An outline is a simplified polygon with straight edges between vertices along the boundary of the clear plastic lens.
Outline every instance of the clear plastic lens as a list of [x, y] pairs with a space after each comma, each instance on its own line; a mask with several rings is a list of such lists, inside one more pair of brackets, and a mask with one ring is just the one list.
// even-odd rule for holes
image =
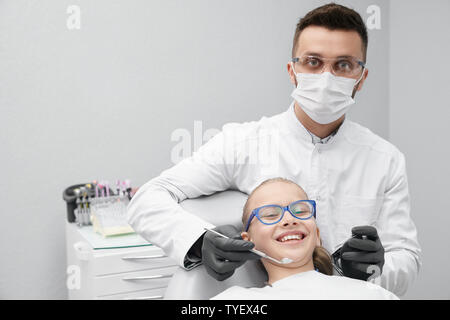
[[[280, 220], [283, 214], [283, 209], [278, 206], [268, 206], [260, 209], [258, 214], [260, 219], [265, 223], [271, 224], [276, 222]], [[311, 203], [307, 202], [299, 202], [289, 205], [289, 209], [294, 216], [300, 219], [306, 219], [310, 218], [313, 214], [313, 208]]]
[[337, 72], [341, 72], [344, 73], [353, 72], [358, 65], [353, 62], [350, 60], [339, 60], [333, 65], [333, 69]]
[[317, 58], [313, 57], [306, 57], [302, 60], [300, 60], [302, 67], [310, 70], [321, 70], [323, 67], [323, 61]]
[[306, 202], [299, 202], [301, 203], [296, 203], [291, 205], [289, 208], [293, 215], [301, 219], [305, 219], [309, 218], [312, 214], [313, 209], [310, 203]]
[[329, 60], [331, 72], [337, 76], [349, 77], [353, 77], [357, 76], [361, 73], [362, 69], [361, 65], [356, 58], [351, 57], [331, 59], [327, 59], [319, 57], [313, 56], [303, 56], [297, 59], [296, 65], [298, 69], [297, 72], [308, 73], [320, 73], [324, 71], [326, 66]]
[[259, 212], [259, 217], [260, 217], [262, 221], [269, 223], [276, 221], [280, 218], [282, 214], [282, 209], [279, 207], [274, 207], [268, 207], [262, 208]]

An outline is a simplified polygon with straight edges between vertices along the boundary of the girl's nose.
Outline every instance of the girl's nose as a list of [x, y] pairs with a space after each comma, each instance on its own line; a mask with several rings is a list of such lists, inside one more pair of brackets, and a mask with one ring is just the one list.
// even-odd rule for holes
[[281, 221], [282, 226], [296, 225], [298, 224], [298, 220], [292, 216], [288, 210], [285, 210], [284, 215]]

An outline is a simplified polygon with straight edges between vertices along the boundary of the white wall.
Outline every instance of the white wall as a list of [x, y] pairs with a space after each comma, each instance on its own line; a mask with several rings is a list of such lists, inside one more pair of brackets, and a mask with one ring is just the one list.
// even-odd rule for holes
[[450, 299], [450, 246], [449, 234], [450, 222], [448, 182], [450, 178], [450, 153], [449, 130], [450, 110], [449, 94], [450, 90], [450, 65], [449, 61], [450, 53], [450, 1], [446, 0], [423, 1], [419, 0], [396, 0], [390, 2], [391, 27], [390, 38], [391, 55], [390, 62], [391, 79], [390, 92], [390, 140], [404, 152], [406, 157], [412, 207], [412, 215], [416, 223], [423, 252], [423, 267], [415, 284], [407, 294], [407, 298], [419, 298]]
[[[203, 129], [220, 128], [226, 122], [252, 120], [282, 112], [289, 106], [292, 88], [286, 70], [296, 23], [307, 11], [329, 1], [267, 0], [188, 0], [95, 0], [2, 0], [0, 5], [0, 159], [2, 204], [0, 230], [0, 298], [51, 299], [66, 297], [65, 278], [65, 205], [62, 199], [62, 190], [67, 186], [96, 179], [129, 178], [138, 186], [171, 165], [170, 151], [176, 143], [169, 138], [176, 128], [185, 128], [192, 133], [195, 120], [202, 120]], [[381, 7], [382, 29], [370, 31], [369, 58], [370, 75], [350, 117], [387, 139], [389, 130], [388, 89], [389, 65], [389, 6], [386, 0], [353, 0], [339, 2], [354, 7], [367, 20], [367, 7], [375, 3]], [[68, 30], [66, 26], [68, 5], [78, 5], [81, 10], [81, 30]]]

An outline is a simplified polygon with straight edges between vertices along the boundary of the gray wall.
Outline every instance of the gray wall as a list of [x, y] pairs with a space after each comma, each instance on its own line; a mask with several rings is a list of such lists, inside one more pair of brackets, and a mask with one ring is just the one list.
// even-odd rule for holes
[[450, 299], [450, 260], [449, 247], [450, 241], [448, 237], [450, 224], [448, 184], [450, 173], [449, 165], [450, 159], [448, 124], [450, 118], [449, 87], [450, 64], [447, 59], [450, 55], [450, 39], [448, 35], [450, 28], [450, 0], [416, 1], [397, 0], [390, 3], [391, 24], [390, 41], [391, 51], [390, 80], [390, 140], [404, 152], [406, 157], [413, 215], [419, 231], [419, 239], [423, 252], [423, 266], [417, 281], [405, 297], [410, 298], [421, 298]]
[[[246, 121], [283, 112], [289, 106], [292, 87], [287, 76], [286, 65], [290, 57], [293, 33], [298, 19], [311, 9], [328, 1], [191, 0], [119, 1], [56, 0], [48, 1], [0, 0], [0, 145], [2, 152], [0, 163], [2, 182], [0, 186], [3, 202], [0, 229], [0, 298], [32, 298], [53, 299], [66, 297], [65, 248], [64, 240], [65, 206], [60, 195], [66, 186], [95, 179], [130, 178], [135, 185], [140, 185], [172, 165], [171, 152], [177, 142], [171, 140], [172, 132], [183, 127], [194, 137], [194, 121], [201, 121], [203, 129], [218, 128], [229, 121]], [[377, 4], [381, 9], [381, 30], [371, 30], [368, 58], [369, 77], [351, 113], [352, 118], [387, 139], [392, 130], [394, 142], [408, 151], [408, 141], [394, 128], [414, 125], [405, 121], [405, 115], [389, 109], [389, 98], [400, 101], [403, 95], [389, 90], [389, 60], [402, 58], [388, 50], [395, 43], [398, 52], [407, 53], [398, 41], [407, 42], [400, 30], [414, 28], [414, 16], [421, 12], [422, 8], [412, 8], [411, 17], [401, 14], [401, 8], [386, 1], [337, 1], [355, 8], [366, 20], [368, 5]], [[81, 29], [69, 30], [66, 25], [68, 17], [67, 7], [74, 4], [81, 8]], [[425, 171], [422, 160], [426, 156], [411, 148], [408, 165], [415, 161], [418, 173]], [[444, 11], [449, 6], [441, 0], [436, 7], [430, 7], [428, 17], [432, 22], [432, 13]], [[402, 79], [397, 64], [392, 61], [392, 78], [413, 82], [413, 77]], [[424, 200], [414, 183], [421, 183], [411, 176], [412, 191], [417, 203]], [[412, 91], [403, 83], [399, 83], [400, 91], [420, 93], [422, 101], [428, 96], [426, 92]], [[425, 244], [429, 232], [426, 222], [421, 232], [421, 239]], [[428, 249], [431, 258], [439, 255], [432, 247]], [[396, 31], [389, 38], [391, 20]], [[434, 97], [434, 102], [445, 101], [439, 97]], [[396, 17], [390, 18], [390, 6]], [[444, 83], [434, 83], [442, 90]]]

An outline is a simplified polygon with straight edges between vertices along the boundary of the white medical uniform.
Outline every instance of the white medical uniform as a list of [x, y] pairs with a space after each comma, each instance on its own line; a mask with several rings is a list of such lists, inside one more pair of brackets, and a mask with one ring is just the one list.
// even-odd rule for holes
[[210, 299], [214, 300], [399, 300], [398, 297], [389, 291], [375, 284], [369, 282], [338, 276], [330, 276], [314, 271], [300, 273], [284, 278], [262, 288], [245, 288], [238, 286], [233, 286]]
[[351, 237], [351, 230], [353, 226], [375, 225], [385, 250], [385, 262], [380, 285], [398, 295], [404, 294], [411, 282], [415, 279], [421, 264], [416, 228], [410, 216], [410, 204], [404, 155], [390, 143], [363, 127], [347, 119], [343, 123], [335, 135], [326, 143], [313, 143], [311, 135], [295, 116], [293, 102], [287, 111], [271, 117], [264, 117], [257, 121], [242, 123], [230, 123], [223, 126], [222, 130], [201, 147], [192, 155], [143, 185], [134, 196], [128, 207], [128, 221], [135, 230], [149, 241], [160, 247], [186, 269], [192, 268], [196, 264], [189, 264], [186, 254], [198, 238], [205, 232], [204, 227], [210, 228], [214, 226], [182, 208], [178, 203], [187, 198], [194, 198], [229, 189], [236, 189], [248, 194], [264, 180], [275, 177], [284, 177], [298, 183], [317, 204], [317, 222], [324, 247], [332, 253]]

